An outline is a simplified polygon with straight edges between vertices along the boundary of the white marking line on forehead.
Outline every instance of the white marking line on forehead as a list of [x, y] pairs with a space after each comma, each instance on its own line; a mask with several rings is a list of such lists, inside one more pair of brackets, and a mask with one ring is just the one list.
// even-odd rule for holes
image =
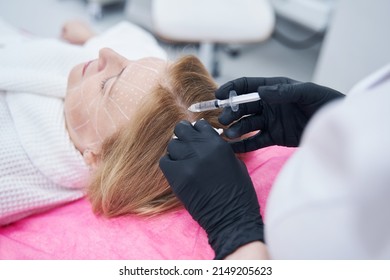
[[103, 93], [107, 93], [107, 95], [111, 95], [110, 94], [113, 89], [114, 85], [116, 85], [116, 84], [120, 79], [123, 73], [128, 67], [127, 66], [123, 68], [122, 69], [119, 73], [120, 74], [115, 75], [111, 77], [106, 80], [106, 83], [111, 80], [114, 79], [112, 83], [111, 84], [111, 85], [108, 89], [104, 88], [103, 91]]
[[[67, 108], [68, 111], [72, 111], [76, 109], [78, 106], [82, 104], [82, 98], [79, 98], [77, 103], [76, 104], [72, 104], [72, 106]], [[80, 86], [77, 86], [77, 87], [69, 89], [68, 88], [68, 93], [66, 94], [71, 95], [76, 94], [78, 93], [73, 93], [80, 89]]]
[[[95, 128], [96, 135], [97, 135], [101, 144], [103, 142], [103, 138], [100, 134], [98, 128], [98, 118], [99, 110], [96, 110], [95, 113], [95, 119], [96, 121], [94, 129]], [[98, 102], [97, 106], [100, 107], [102, 101], [101, 98]]]
[[121, 108], [115, 101], [116, 100], [114, 100], [110, 97], [109, 96], [109, 100], [115, 104], [115, 105], [123, 116], [128, 120], [130, 120], [130, 118], [123, 112]]
[[99, 141], [95, 141], [97, 142], [93, 142], [88, 145], [91, 147], [95, 147], [101, 144], [101, 142]]
[[[140, 64], [137, 62], [136, 62], [133, 64], [139, 67], [153, 72], [157, 74], [160, 72], [156, 69], [154, 68], [153, 68]], [[158, 65], [157, 63], [153, 64], [157, 66]]]
[[106, 114], [110, 120], [115, 130], [117, 128], [116, 124], [112, 117], [108, 111], [106, 107], [104, 107], [104, 110]]
[[143, 68], [150, 71], [156, 73], [154, 74], [159, 74], [159, 71], [156, 69], [150, 67], [142, 66], [141, 67]]
[[75, 104], [71, 104], [73, 105], [69, 108], [68, 106], [67, 110], [70, 111], [76, 110], [82, 103], [80, 99], [79, 102]]
[[[134, 63], [126, 67], [126, 69], [123, 74], [123, 77], [127, 77], [128, 75], [129, 74], [133, 72], [133, 71], [137, 71], [137, 69], [142, 69], [147, 70], [154, 73], [154, 74], [159, 75], [160, 73], [160, 71], [159, 70], [152, 67], [146, 66], [138, 62], [134, 62]], [[158, 69], [159, 67], [157, 63], [154, 64]]]
[[90, 115], [90, 110], [91, 106], [92, 108], [95, 106], [93, 106], [96, 102], [97, 100], [98, 102], [98, 97], [96, 94], [92, 99], [90, 103], [90, 104], [87, 105], [86, 110], [88, 115]]
[[128, 88], [135, 88], [143, 93], [147, 93], [148, 92], [138, 86], [129, 81], [124, 81], [120, 80], [117, 82], [124, 85]]
[[[122, 84], [126, 86], [126, 85], [130, 83], [127, 82], [128, 75], [127, 74], [131, 68], [135, 65], [129, 65], [122, 69], [122, 70], [117, 76], [111, 77], [116, 79], [111, 83], [110, 87], [106, 90], [105, 89], [106, 95], [110, 96], [112, 91], [118, 89], [118, 84]], [[125, 79], [126, 81], [126, 82], [124, 81]]]
[[76, 131], [87, 125], [90, 121], [91, 120], [88, 120], [86, 121], [80, 125], [74, 128], [73, 130]]

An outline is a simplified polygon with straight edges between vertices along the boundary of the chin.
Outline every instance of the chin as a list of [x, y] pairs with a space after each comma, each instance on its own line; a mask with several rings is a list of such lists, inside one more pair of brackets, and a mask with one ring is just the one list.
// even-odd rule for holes
[[82, 71], [84, 63], [82, 63], [73, 67], [70, 71], [68, 76], [67, 89], [72, 88], [76, 86], [81, 82], [82, 78]]

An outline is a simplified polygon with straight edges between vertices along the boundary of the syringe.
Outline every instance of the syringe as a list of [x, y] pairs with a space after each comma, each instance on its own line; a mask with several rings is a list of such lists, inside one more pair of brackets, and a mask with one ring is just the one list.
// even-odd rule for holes
[[194, 112], [201, 112], [211, 110], [213, 110], [230, 106], [232, 110], [233, 111], [237, 111], [239, 106], [237, 105], [244, 103], [248, 103], [260, 100], [261, 99], [258, 93], [258, 92], [249, 93], [247, 94], [237, 95], [235, 91], [231, 90], [229, 95], [229, 99], [221, 100], [217, 99], [206, 101], [201, 102], [193, 104], [188, 108], [189, 111]]

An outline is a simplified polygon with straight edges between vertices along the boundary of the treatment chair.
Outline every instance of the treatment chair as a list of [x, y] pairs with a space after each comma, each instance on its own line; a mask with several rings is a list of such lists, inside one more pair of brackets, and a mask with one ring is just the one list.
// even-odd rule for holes
[[93, 18], [97, 20], [101, 19], [103, 16], [103, 6], [116, 3], [124, 2], [126, 0], [87, 0], [88, 3], [87, 8], [89, 15]]
[[189, 42], [200, 43], [199, 56], [202, 61], [210, 72], [214, 77], [218, 76], [218, 61], [216, 57], [217, 46], [221, 44], [238, 44], [260, 42], [269, 38], [273, 31], [275, 23], [275, 16], [271, 5], [268, 0], [215, 0], [211, 1], [205, 0], [151, 0], [151, 31], [155, 33], [158, 37], [175, 42]]

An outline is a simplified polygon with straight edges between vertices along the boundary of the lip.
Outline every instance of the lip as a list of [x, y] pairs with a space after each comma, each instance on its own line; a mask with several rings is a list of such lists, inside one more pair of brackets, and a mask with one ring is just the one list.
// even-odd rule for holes
[[90, 61], [88, 61], [88, 62], [84, 64], [82, 71], [82, 76], [84, 76], [86, 71], [86, 70], [91, 63], [94, 61], [92, 60]]

